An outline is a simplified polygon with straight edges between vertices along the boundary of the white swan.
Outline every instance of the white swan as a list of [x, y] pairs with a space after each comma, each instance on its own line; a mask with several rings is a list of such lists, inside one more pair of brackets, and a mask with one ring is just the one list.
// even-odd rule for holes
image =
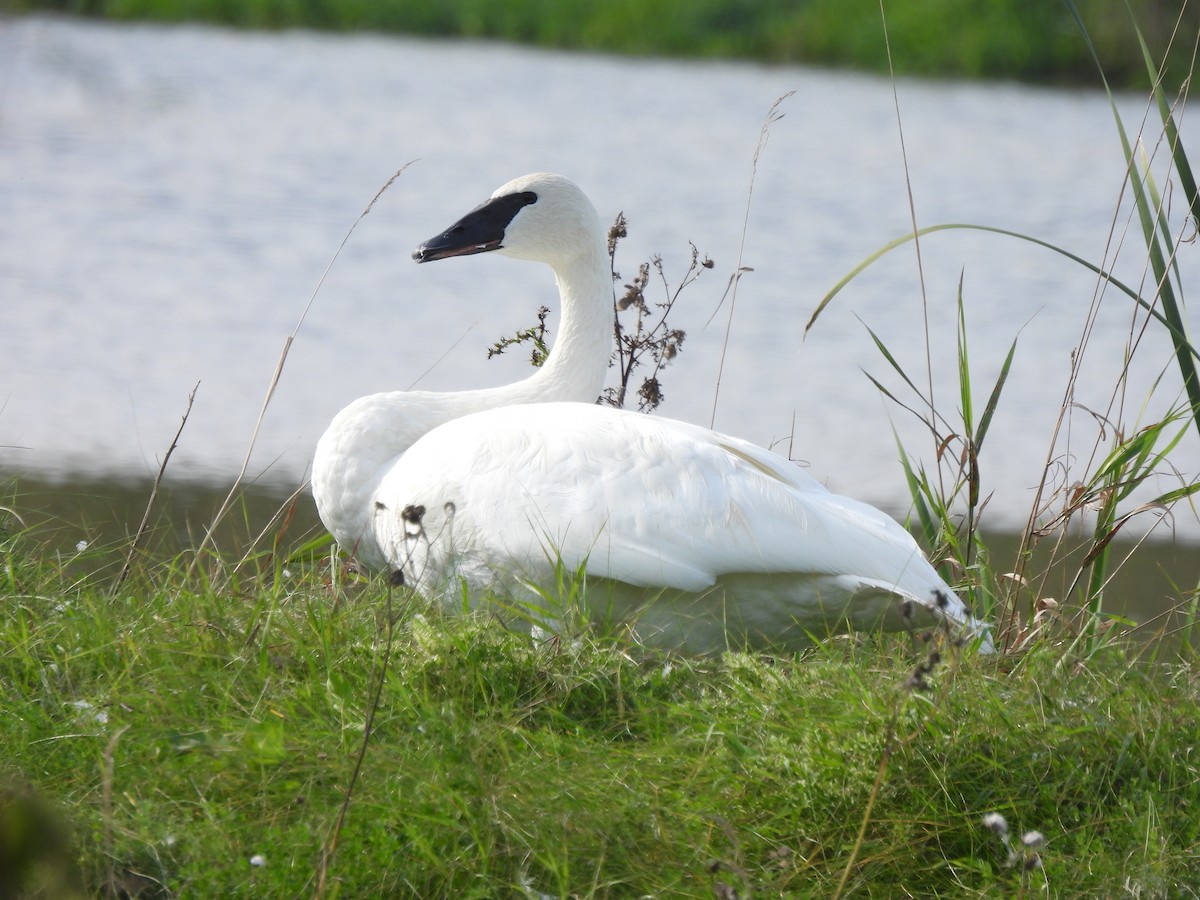
[[630, 624], [645, 642], [703, 653], [735, 646], [795, 647], [846, 628], [898, 630], [946, 621], [991, 647], [990, 637], [930, 565], [906, 530], [872, 506], [833, 494], [789, 461], [747, 442], [688, 424], [595, 405], [611, 349], [611, 282], [604, 231], [591, 205], [574, 184], [558, 176], [533, 175], [505, 184], [488, 202], [416, 251], [419, 262], [491, 250], [551, 264], [557, 276], [563, 305], [561, 333], [543, 369], [523, 382], [489, 390], [446, 394], [404, 392], [363, 397], [339, 413], [317, 447], [312, 484], [322, 518], [339, 542], [371, 567], [388, 567], [425, 595], [459, 597], [464, 584], [473, 602], [495, 595], [535, 609], [560, 573], [586, 570], [586, 599], [592, 616]]

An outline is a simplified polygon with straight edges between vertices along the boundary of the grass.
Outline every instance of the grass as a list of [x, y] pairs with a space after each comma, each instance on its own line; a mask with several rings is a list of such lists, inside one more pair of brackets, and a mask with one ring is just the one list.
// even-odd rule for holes
[[[861, 896], [1008, 896], [1048, 884], [1053, 896], [1097, 896], [1123, 884], [1131, 894], [1174, 897], [1200, 881], [1200, 760], [1190, 750], [1200, 729], [1200, 682], [1187, 667], [1135, 665], [1115, 646], [1069, 668], [1050, 644], [1001, 660], [949, 658], [930, 668], [925, 645], [846, 638], [799, 658], [732, 654], [709, 660], [671, 658], [595, 637], [539, 643], [484, 616], [445, 616], [382, 584], [342, 580], [319, 553], [213, 588], [213, 577], [186, 581], [178, 564], [139, 568], [114, 595], [111, 574], [125, 559], [120, 547], [56, 561], [26, 532], [4, 537], [0, 726], [9, 810], [35, 805], [71, 835], [46, 873], [74, 866], [86, 891], [139, 897], [313, 895], [322, 856], [352, 778], [378, 677], [383, 678], [370, 739], [326, 876], [325, 896], [832, 896], [849, 865], [846, 892]], [[991, 812], [1047, 836], [1039, 870], [1006, 867], [1007, 852], [982, 821]], [[382, 667], [388, 609], [394, 614], [389, 665]]]
[[[500, 4], [491, 0], [125, 0], [18, 0], [16, 8], [63, 10], [121, 20], [202, 21], [257, 28], [302, 27], [500, 39], [543, 46], [644, 55], [753, 59], [771, 63], [796, 62], [886, 71], [879, 0], [756, 0], [706, 0], [684, 4], [671, 0], [644, 0], [600, 3], [593, 0], [511, 0]], [[888, 4], [890, 45], [903, 72], [931, 76], [1012, 78], [1035, 81], [1093, 83], [1091, 57], [1081, 43], [1066, 4], [1038, 0], [990, 0], [985, 4], [965, 4], [955, 0], [907, 0]], [[1116, 84], [1147, 85], [1140, 50], [1129, 39], [1126, 5], [1105, 0], [1079, 0], [1078, 6]], [[1164, 0], [1131, 0], [1130, 6], [1156, 52], [1172, 44], [1172, 35], [1193, 33], [1200, 24], [1200, 8]], [[1178, 84], [1190, 69], [1188, 41], [1182, 40], [1171, 50], [1168, 83]]]

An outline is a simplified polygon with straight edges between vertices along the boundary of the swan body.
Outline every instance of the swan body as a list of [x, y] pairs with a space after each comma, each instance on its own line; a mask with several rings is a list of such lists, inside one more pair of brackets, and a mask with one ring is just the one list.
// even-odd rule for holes
[[935, 572], [907, 531], [875, 507], [830, 492], [793, 463], [750, 443], [690, 424], [596, 405], [549, 403], [496, 409], [451, 421], [418, 440], [381, 482], [374, 529], [377, 541], [407, 583], [426, 595], [460, 598], [464, 583], [473, 602], [499, 595], [528, 611], [544, 607], [542, 593], [560, 574], [586, 570], [586, 600], [593, 615], [615, 623], [629, 623], [643, 642], [707, 654], [731, 647], [800, 646], [836, 631], [917, 628], [945, 619], [974, 631], [978, 628], [959, 599]]
[[503, 387], [455, 393], [395, 392], [362, 397], [340, 412], [317, 446], [312, 488], [322, 519], [341, 545], [370, 568], [385, 568], [428, 597], [459, 601], [464, 587], [473, 604], [493, 597], [517, 605], [548, 626], [561, 611], [545, 598], [562, 573], [584, 572], [589, 615], [632, 627], [646, 643], [694, 652], [714, 652], [730, 647], [794, 647], [848, 628], [897, 630], [945, 622], [991, 646], [986, 630], [937, 574], [904, 527], [870, 505], [831, 493], [791, 462], [750, 443], [693, 425], [595, 405], [611, 353], [611, 278], [604, 228], [580, 189], [559, 176], [533, 175], [505, 184], [488, 202], [416, 251], [414, 258], [425, 261], [492, 250], [549, 264], [556, 273], [562, 304], [561, 332], [545, 365], [532, 377]]

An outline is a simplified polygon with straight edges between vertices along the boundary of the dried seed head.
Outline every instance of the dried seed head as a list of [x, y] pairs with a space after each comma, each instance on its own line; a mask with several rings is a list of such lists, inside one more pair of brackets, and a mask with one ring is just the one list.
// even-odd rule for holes
[[610, 256], [614, 253], [617, 242], [621, 239], [627, 237], [627, 224], [623, 213], [618, 213], [616, 220], [609, 230], [607, 238], [608, 242], [608, 249]]
[[638, 394], [641, 399], [640, 406], [643, 409], [648, 409], [653, 410], [660, 404], [664, 398], [661, 388], [657, 378], [652, 376], [645, 379], [642, 385], [639, 389]]

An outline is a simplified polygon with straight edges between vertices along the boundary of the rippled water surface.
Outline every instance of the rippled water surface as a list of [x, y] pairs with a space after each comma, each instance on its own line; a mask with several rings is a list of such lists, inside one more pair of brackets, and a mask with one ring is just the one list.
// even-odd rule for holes
[[[485, 350], [497, 337], [532, 323], [537, 305], [556, 303], [552, 278], [540, 268], [488, 255], [416, 267], [409, 252], [516, 174], [557, 170], [579, 181], [607, 219], [624, 210], [632, 232], [617, 263], [628, 279], [650, 254], [660, 253], [669, 279], [681, 277], [693, 241], [717, 266], [683, 294], [674, 323], [689, 332], [683, 355], [664, 377], [666, 415], [709, 423], [729, 306], [717, 310], [746, 228], [743, 267], [715, 419], [716, 427], [789, 452], [834, 488], [902, 512], [907, 501], [892, 429], [930, 464], [933, 450], [906, 413], [882, 399], [862, 368], [904, 391], [865, 331], [868, 325], [923, 385], [926, 355], [920, 285], [911, 245], [894, 252], [851, 284], [803, 340], [803, 325], [826, 291], [866, 255], [911, 227], [892, 85], [882, 79], [791, 67], [645, 61], [550, 53], [487, 44], [293, 32], [263, 34], [18, 17], [0, 26], [0, 466], [63, 478], [153, 473], [198, 382], [195, 404], [170, 468], [174, 475], [226, 483], [237, 472], [280, 351], [344, 235], [377, 190], [405, 163], [416, 159], [359, 225], [322, 286], [293, 346], [249, 464], [252, 476], [292, 483], [302, 480], [316, 439], [334, 412], [357, 395], [387, 388], [455, 389], [513, 380], [526, 374], [520, 353], [487, 362]], [[918, 223], [971, 222], [1024, 231], [1114, 268], [1135, 285], [1143, 277], [1138, 232], [1122, 204], [1123, 162], [1107, 99], [1097, 92], [901, 81], [897, 88]], [[1020, 335], [1014, 368], [981, 461], [993, 525], [1023, 524], [1095, 288], [1094, 275], [1046, 250], [992, 235], [948, 233], [921, 242], [936, 397], [948, 417], [959, 407], [955, 384], [955, 305], [961, 279], [979, 411], [1011, 341]], [[1086, 462], [1120, 368], [1133, 307], [1114, 292], [1106, 295], [1086, 352], [1070, 434], [1055, 455]], [[1159, 415], [1179, 396], [1168, 343], [1150, 328], [1135, 358], [1124, 406], [1129, 427]], [[790, 90], [760, 156], [747, 220], [752, 160], [767, 109]], [[1174, 457], [1193, 477], [1200, 464], [1198, 441], [1189, 433]], [[1186, 281], [1196, 283], [1198, 248], [1188, 244], [1179, 259]], [[1132, 132], [1143, 118], [1142, 101], [1121, 101]], [[1181, 515], [1180, 534], [1200, 535]]]

